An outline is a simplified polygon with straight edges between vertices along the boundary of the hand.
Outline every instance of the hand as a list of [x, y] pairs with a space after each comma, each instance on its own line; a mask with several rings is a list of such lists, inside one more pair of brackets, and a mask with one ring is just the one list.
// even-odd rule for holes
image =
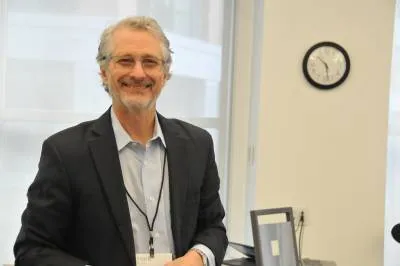
[[189, 250], [184, 256], [176, 259], [165, 264], [165, 266], [203, 266], [203, 262], [202, 257], [199, 253], [193, 250]]

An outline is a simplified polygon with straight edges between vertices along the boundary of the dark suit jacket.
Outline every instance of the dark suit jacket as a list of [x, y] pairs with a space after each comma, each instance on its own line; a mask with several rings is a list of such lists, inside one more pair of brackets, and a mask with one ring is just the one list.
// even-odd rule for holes
[[[75, 266], [89, 264], [96, 266], [125, 266], [135, 265], [135, 252], [132, 228], [114, 133], [111, 124], [110, 109], [97, 120], [86, 122], [58, 133], [44, 141], [37, 176], [28, 191], [28, 204], [22, 216], [22, 226], [14, 247], [16, 266], [39, 265]], [[214, 253], [217, 265], [221, 264], [227, 245], [226, 231], [222, 221], [225, 214], [218, 194], [219, 180], [211, 136], [204, 130], [176, 119], [167, 119], [158, 114], [167, 147], [169, 174], [172, 233], [177, 257], [184, 255], [195, 243], [201, 243], [209, 247]]]

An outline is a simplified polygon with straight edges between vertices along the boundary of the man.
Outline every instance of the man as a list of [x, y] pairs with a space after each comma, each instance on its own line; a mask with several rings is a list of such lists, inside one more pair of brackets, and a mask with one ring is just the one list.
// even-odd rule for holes
[[97, 59], [103, 84], [112, 99], [112, 107], [97, 120], [86, 122], [58, 133], [44, 141], [37, 176], [28, 191], [28, 204], [22, 216], [22, 226], [14, 248], [17, 265], [64, 265], [68, 266], [89, 265], [99, 266], [152, 265], [221, 265], [227, 245], [226, 231], [223, 222], [224, 212], [219, 195], [219, 178], [215, 162], [212, 139], [206, 131], [182, 121], [165, 118], [156, 112], [156, 100], [170, 75], [171, 53], [168, 40], [155, 20], [145, 17], [131, 17], [123, 20], [105, 30], [101, 37]]

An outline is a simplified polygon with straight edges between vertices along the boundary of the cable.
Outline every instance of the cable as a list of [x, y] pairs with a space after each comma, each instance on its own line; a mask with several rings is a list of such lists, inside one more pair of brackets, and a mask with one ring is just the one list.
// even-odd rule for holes
[[300, 217], [298, 221], [296, 226], [295, 224], [295, 232], [297, 233], [300, 227], [301, 222], [302, 220], [300, 215]]
[[302, 211], [300, 215], [299, 222], [300, 229], [299, 236], [298, 244], [299, 248], [299, 256], [300, 264], [303, 265], [302, 258], [302, 245], [304, 230], [304, 212]]

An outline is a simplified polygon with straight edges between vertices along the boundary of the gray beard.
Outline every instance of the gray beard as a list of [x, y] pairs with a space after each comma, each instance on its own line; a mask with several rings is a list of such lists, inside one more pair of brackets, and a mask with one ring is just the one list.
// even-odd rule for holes
[[112, 99], [116, 98], [124, 106], [130, 111], [133, 112], [141, 112], [150, 110], [155, 107], [157, 98], [151, 100], [145, 101], [143, 101], [131, 100], [124, 97], [119, 97], [115, 96], [113, 90], [109, 88], [109, 94]]

